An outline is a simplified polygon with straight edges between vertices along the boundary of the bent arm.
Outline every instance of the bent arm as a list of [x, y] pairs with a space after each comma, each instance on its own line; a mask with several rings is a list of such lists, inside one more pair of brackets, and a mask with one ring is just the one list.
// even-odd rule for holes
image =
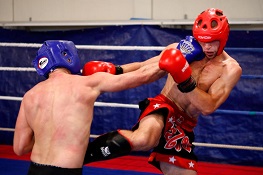
[[17, 119], [16, 123], [14, 136], [13, 145], [14, 152], [18, 155], [22, 155], [27, 153], [31, 151], [33, 147], [34, 141], [34, 137], [33, 132], [29, 125], [28, 124], [25, 116], [24, 109], [23, 101], [22, 101], [19, 113]]
[[208, 91], [209, 92], [205, 92], [197, 87], [193, 91], [186, 94], [190, 100], [192, 105], [193, 105], [202, 112], [203, 115], [208, 115], [212, 113], [220, 107], [226, 100], [229, 96], [232, 90], [237, 83], [240, 78], [242, 71], [241, 67], [236, 63], [231, 63], [228, 67], [224, 72], [222, 76], [214, 82]]

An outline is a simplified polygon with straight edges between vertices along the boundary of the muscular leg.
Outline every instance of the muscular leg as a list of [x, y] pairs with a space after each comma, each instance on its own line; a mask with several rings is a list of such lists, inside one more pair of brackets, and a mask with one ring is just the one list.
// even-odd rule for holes
[[158, 145], [159, 140], [161, 135], [162, 130], [164, 126], [163, 118], [161, 114], [153, 113], [155, 114], [150, 114], [142, 119], [140, 122], [139, 127], [135, 131], [121, 130], [120, 129], [120, 133], [124, 136], [129, 139], [129, 140], [132, 144], [132, 151], [147, 151]]
[[100, 136], [93, 141], [94, 142], [89, 143], [83, 164], [91, 163], [92, 162], [106, 160], [122, 156], [127, 155], [132, 151], [147, 151], [157, 145], [164, 125], [163, 118], [161, 114], [151, 114], [145, 117], [141, 120], [138, 128], [134, 131], [122, 130], [110, 132]]

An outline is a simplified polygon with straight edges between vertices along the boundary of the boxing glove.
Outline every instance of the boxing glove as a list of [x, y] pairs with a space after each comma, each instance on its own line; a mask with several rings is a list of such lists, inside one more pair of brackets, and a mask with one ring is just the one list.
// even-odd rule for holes
[[113, 64], [108, 62], [96, 61], [89, 61], [91, 62], [87, 62], [84, 66], [82, 71], [82, 75], [88, 76], [86, 75], [91, 75], [97, 72], [107, 72], [115, 75], [120, 74], [124, 73], [123, 72], [122, 68], [120, 67], [122, 66], [116, 66]]
[[192, 36], [186, 36], [186, 38], [180, 41], [177, 47], [177, 49], [181, 51], [181, 52], [184, 56], [189, 64], [190, 64], [194, 61], [198, 61], [204, 58], [205, 56], [205, 55], [201, 46], [196, 39]]
[[191, 75], [192, 71], [187, 61], [183, 55], [180, 50], [171, 48], [164, 51], [159, 61], [159, 68], [166, 71], [167, 72], [172, 76], [174, 80], [178, 85], [177, 85], [179, 90], [184, 93], [189, 92], [195, 89], [196, 85], [196, 83], [192, 76]]

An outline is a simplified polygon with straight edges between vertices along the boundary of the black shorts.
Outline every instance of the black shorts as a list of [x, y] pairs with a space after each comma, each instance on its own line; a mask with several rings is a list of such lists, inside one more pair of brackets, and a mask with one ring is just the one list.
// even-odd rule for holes
[[82, 168], [63, 168], [50, 165], [45, 165], [39, 164], [32, 162], [31, 162], [28, 173], [27, 175], [82, 175]]

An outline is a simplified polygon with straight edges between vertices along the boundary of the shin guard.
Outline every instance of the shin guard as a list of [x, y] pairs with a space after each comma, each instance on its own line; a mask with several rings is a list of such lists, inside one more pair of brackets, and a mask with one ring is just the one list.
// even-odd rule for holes
[[84, 160], [84, 164], [90, 163], [92, 162], [106, 160], [126, 155], [130, 153], [132, 148], [128, 140], [117, 131], [113, 131], [108, 133], [107, 133], [98, 137], [94, 141], [89, 143]]

